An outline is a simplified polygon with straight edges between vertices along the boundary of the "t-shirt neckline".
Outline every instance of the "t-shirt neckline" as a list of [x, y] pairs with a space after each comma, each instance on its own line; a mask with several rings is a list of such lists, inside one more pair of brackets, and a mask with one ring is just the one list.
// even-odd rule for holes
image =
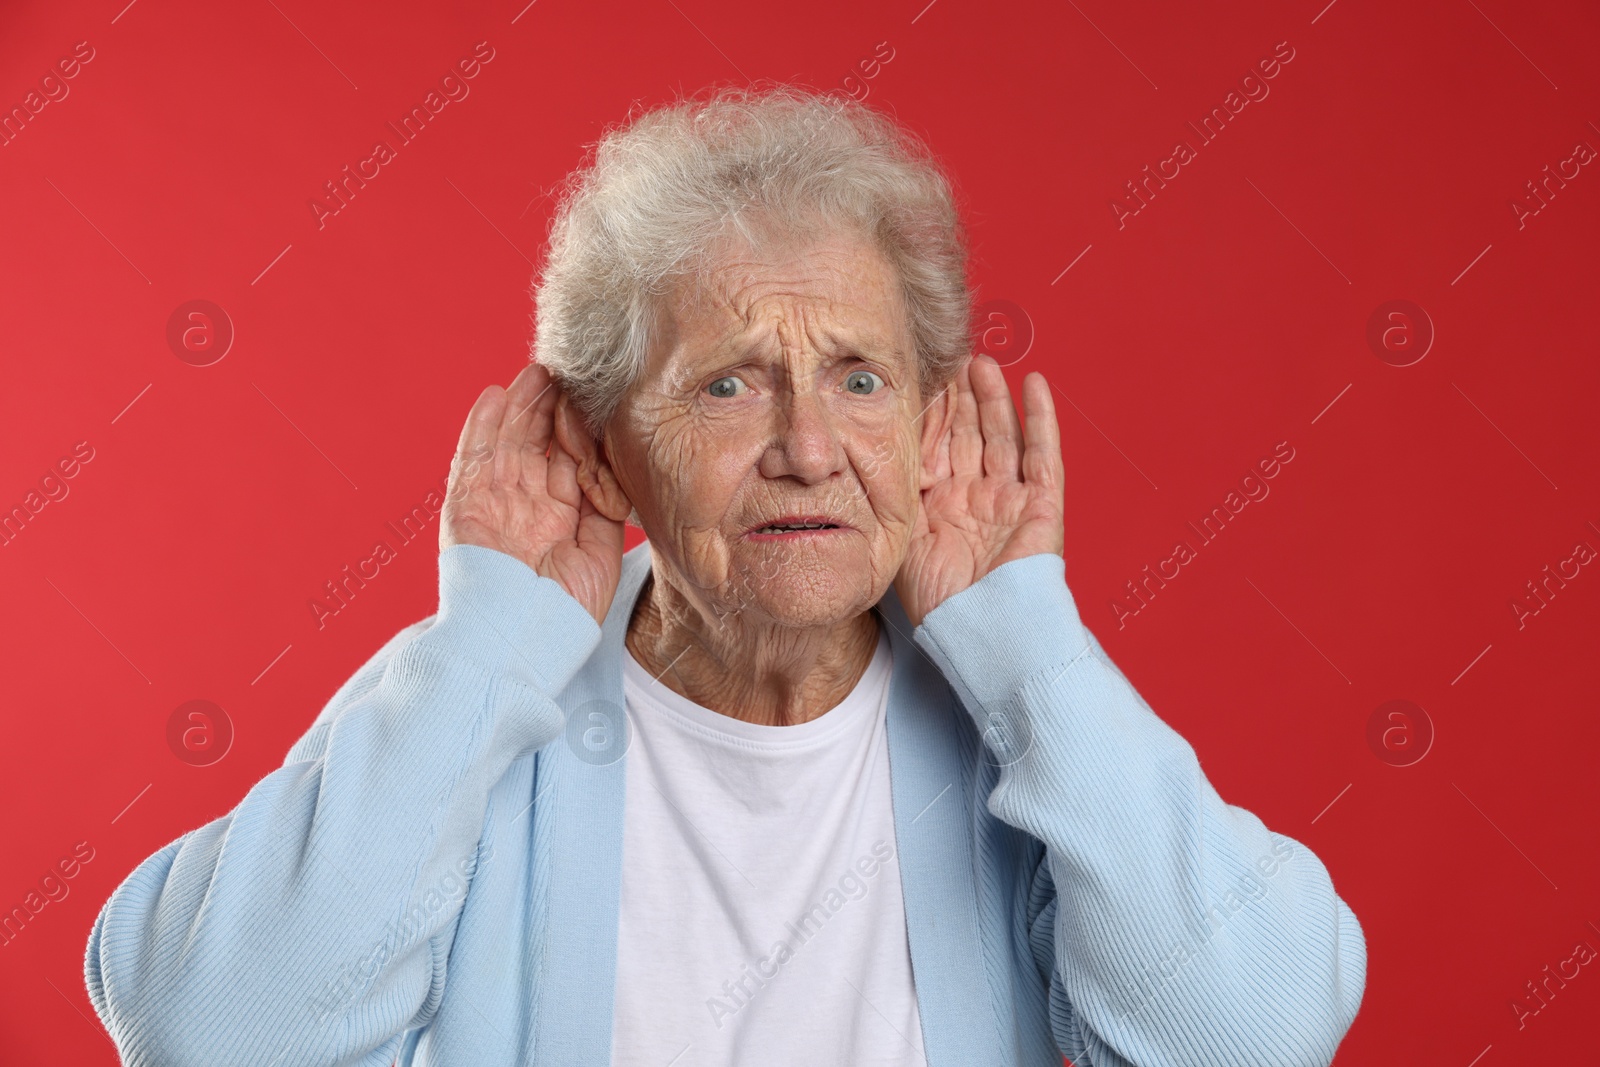
[[888, 676], [891, 668], [891, 648], [887, 635], [880, 626], [874, 654], [861, 678], [839, 703], [818, 717], [803, 723], [782, 726], [754, 723], [728, 716], [690, 700], [659, 681], [623, 646], [623, 669], [625, 693], [635, 693], [695, 732], [759, 747], [777, 749], [808, 745], [839, 734], [875, 715], [886, 701]]

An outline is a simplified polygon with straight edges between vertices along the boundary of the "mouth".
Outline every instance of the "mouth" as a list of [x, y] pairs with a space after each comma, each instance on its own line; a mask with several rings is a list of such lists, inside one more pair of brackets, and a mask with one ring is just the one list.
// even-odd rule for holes
[[800, 515], [779, 516], [770, 521], [751, 528], [746, 533], [746, 537], [757, 540], [788, 540], [826, 536], [850, 529], [848, 525], [828, 516]]

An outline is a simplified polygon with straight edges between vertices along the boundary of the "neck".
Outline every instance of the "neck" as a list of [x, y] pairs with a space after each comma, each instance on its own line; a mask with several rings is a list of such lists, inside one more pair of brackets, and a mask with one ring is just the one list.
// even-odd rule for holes
[[628, 651], [661, 684], [693, 702], [732, 718], [763, 725], [793, 725], [813, 720], [839, 704], [864, 675], [879, 641], [879, 624], [872, 610], [826, 626], [802, 627], [745, 625], [740, 618], [710, 619], [669, 582], [657, 581], [653, 567], [633, 612], [625, 638]]

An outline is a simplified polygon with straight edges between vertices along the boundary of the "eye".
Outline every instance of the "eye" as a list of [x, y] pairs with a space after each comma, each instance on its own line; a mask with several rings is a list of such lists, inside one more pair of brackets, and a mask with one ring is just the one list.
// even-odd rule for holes
[[735, 376], [726, 376], [713, 381], [707, 388], [707, 392], [716, 397], [723, 398], [737, 395], [747, 389], [743, 381]]
[[858, 370], [848, 375], [845, 382], [846, 389], [859, 395], [867, 395], [882, 387], [885, 383], [878, 375], [870, 371]]

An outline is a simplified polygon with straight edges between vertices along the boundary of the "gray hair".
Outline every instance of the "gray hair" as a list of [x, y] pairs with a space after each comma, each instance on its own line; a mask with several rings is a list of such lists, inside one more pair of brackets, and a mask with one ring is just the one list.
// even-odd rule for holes
[[951, 182], [924, 142], [899, 123], [847, 96], [779, 85], [764, 89], [726, 88], [636, 115], [598, 140], [591, 164], [570, 174], [551, 222], [546, 262], [533, 293], [537, 306], [532, 357], [552, 373], [596, 437], [643, 370], [662, 326], [663, 298], [680, 279], [705, 280], [723, 239], [738, 239], [754, 249], [780, 237], [819, 237], [844, 225], [874, 240], [897, 273], [919, 364], [919, 383], [926, 398], [945, 386], [969, 355], [972, 296], [966, 280], [966, 235], [956, 208]]

